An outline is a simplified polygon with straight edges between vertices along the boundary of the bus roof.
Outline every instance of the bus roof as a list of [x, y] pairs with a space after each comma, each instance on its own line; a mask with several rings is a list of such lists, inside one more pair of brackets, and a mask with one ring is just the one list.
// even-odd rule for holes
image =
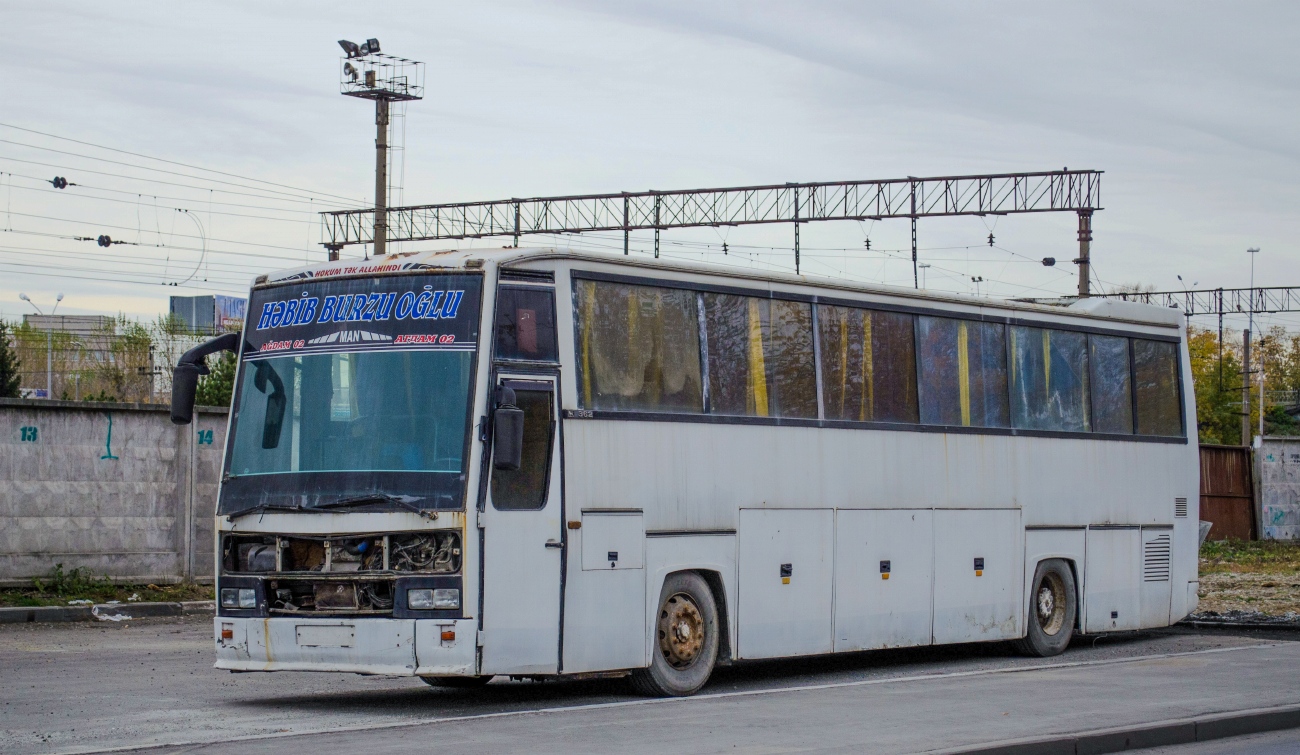
[[491, 265], [506, 267], [534, 267], [528, 263], [559, 260], [631, 267], [639, 270], [693, 274], [782, 285], [819, 288], [836, 291], [879, 295], [908, 300], [937, 301], [966, 306], [1104, 319], [1169, 327], [1182, 326], [1181, 310], [1105, 298], [1061, 299], [1059, 304], [1036, 301], [1005, 300], [808, 275], [769, 271], [683, 260], [653, 259], [608, 252], [580, 251], [555, 247], [502, 247], [498, 248], [470, 248], [403, 252], [378, 259], [330, 261], [288, 269], [257, 277], [254, 286], [282, 284], [293, 280], [374, 275], [424, 269], [469, 270]]

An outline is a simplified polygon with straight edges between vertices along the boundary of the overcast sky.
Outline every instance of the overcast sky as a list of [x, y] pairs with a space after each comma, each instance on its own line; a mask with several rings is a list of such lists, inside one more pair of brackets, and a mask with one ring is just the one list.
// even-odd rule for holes
[[[20, 290], [44, 307], [63, 291], [62, 312], [157, 316], [171, 294], [239, 293], [257, 272], [323, 258], [315, 211], [373, 201], [373, 115], [370, 103], [338, 95], [338, 39], [380, 38], [385, 52], [427, 62], [427, 99], [410, 105], [394, 136], [405, 143], [401, 199], [410, 204], [554, 194], [1077, 168], [1105, 170], [1093, 250], [1099, 287], [1138, 283], [1168, 289], [1247, 285], [1250, 247], [1259, 247], [1256, 283], [1300, 286], [1300, 187], [1295, 179], [1300, 155], [1300, 4], [1290, 3], [823, 2], [819, 3], [585, 2], [380, 3], [261, 2], [115, 3], [2, 1], [6, 48], [0, 70], [0, 122], [42, 133], [0, 129], [0, 318], [27, 313]], [[919, 239], [929, 288], [966, 292], [1008, 296], [1068, 294], [1075, 288], [1075, 217], [1068, 214], [922, 220]], [[805, 272], [911, 285], [907, 221], [804, 225]], [[792, 268], [791, 229], [776, 227], [664, 232], [664, 254], [765, 267]], [[47, 134], [234, 174], [238, 179], [42, 136]], [[110, 247], [58, 237], [102, 235], [138, 243]], [[57, 174], [80, 185], [61, 190], [44, 183]], [[565, 240], [575, 245], [619, 244], [607, 237]], [[1300, 316], [1273, 316], [1269, 321], [1300, 327]]]

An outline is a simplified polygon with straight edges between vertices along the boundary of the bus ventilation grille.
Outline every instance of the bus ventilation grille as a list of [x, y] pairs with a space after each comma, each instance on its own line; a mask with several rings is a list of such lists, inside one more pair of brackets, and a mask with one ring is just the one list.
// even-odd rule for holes
[[1188, 513], [1187, 497], [1175, 497], [1175, 517], [1186, 517]]
[[1171, 536], [1166, 533], [1144, 542], [1144, 582], [1155, 582], [1170, 581], [1170, 558]]

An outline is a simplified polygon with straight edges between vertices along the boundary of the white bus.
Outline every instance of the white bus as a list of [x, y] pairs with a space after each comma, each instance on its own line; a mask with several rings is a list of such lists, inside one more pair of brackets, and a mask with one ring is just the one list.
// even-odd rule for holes
[[1058, 308], [733, 268], [546, 249], [507, 249], [407, 253], [378, 260], [324, 263], [256, 279], [245, 330], [196, 349], [177, 367], [172, 418], [187, 422], [204, 355], [225, 348], [241, 352], [216, 519], [216, 667], [236, 671], [309, 670], [419, 676], [434, 684], [465, 687], [508, 676], [625, 675], [648, 694], [687, 695], [699, 690], [720, 662], [950, 643], [1014, 640], [1025, 653], [1060, 654], [1075, 635], [1167, 626], [1193, 611], [1197, 601], [1198, 458], [1185, 330], [1178, 311], [1094, 298]]

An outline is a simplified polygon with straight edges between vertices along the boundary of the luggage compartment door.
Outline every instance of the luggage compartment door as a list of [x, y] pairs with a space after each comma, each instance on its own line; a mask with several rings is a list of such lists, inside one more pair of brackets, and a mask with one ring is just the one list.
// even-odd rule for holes
[[922, 645], [931, 643], [932, 614], [933, 516], [931, 510], [838, 510], [836, 514], [834, 644], [835, 652]]
[[1138, 526], [1122, 527], [1089, 528], [1086, 535], [1085, 631], [1089, 633], [1139, 629], [1141, 622], [1140, 609], [1141, 531]]
[[827, 653], [832, 652], [832, 594], [834, 534], [834, 511], [830, 509], [741, 509], [739, 520], [739, 545], [738, 656], [744, 658], [780, 657]]
[[935, 576], [933, 638], [936, 644], [982, 641], [1017, 638], [1022, 635], [1022, 614], [1024, 540], [1019, 509], [935, 510], [934, 515], [934, 572]]

